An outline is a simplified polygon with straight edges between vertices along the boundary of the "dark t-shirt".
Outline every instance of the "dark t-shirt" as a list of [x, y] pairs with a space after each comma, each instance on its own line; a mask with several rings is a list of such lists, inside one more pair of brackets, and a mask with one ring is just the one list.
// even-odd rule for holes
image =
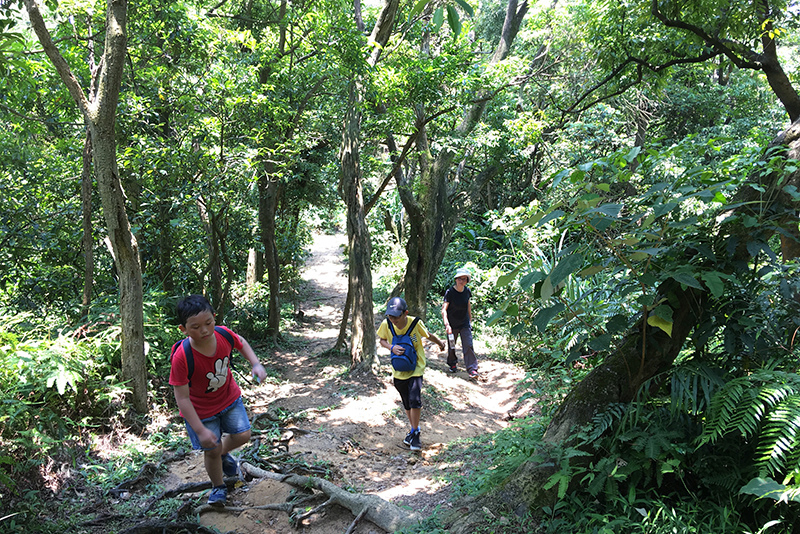
[[466, 327], [469, 323], [468, 306], [471, 295], [470, 289], [466, 286], [463, 292], [458, 292], [454, 286], [445, 291], [444, 301], [449, 303], [446, 311], [449, 324], [454, 329], [460, 329]]

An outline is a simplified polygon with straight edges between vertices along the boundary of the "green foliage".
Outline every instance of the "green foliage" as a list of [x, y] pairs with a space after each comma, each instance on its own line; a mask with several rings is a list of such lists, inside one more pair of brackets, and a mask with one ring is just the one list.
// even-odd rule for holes
[[494, 487], [502, 481], [535, 453], [546, 425], [541, 419], [527, 419], [516, 421], [510, 426], [493, 434], [488, 434], [469, 440], [463, 440], [452, 443], [437, 458], [441, 461], [459, 466], [450, 475], [444, 474], [447, 481], [452, 483], [456, 495], [476, 495], [484, 493]]
[[80, 426], [85, 417], [88, 422], [103, 413], [108, 403], [120, 400], [125, 391], [124, 387], [114, 379], [114, 371], [108, 367], [109, 362], [97, 358], [98, 347], [109, 342], [109, 337], [103, 336], [81, 340], [62, 331], [55, 339], [42, 339], [22, 341], [9, 330], [10, 324], [2, 325], [4, 342], [0, 350], [3, 373], [0, 377], [0, 387], [5, 400], [0, 418], [5, 445], [4, 449], [15, 456], [19, 455], [40, 458], [59, 446], [62, 439], [71, 434], [73, 426]]
[[[755, 164], [753, 159], [736, 159], [717, 167], [716, 174], [703, 167], [682, 170], [673, 178], [667, 178], [677, 170], [669, 167], [672, 156], [682, 153], [674, 149], [660, 153], [653, 151], [646, 156], [635, 150], [605, 158], [553, 176], [553, 184], [577, 188], [569, 200], [557, 201], [546, 209], [521, 210], [503, 224], [511, 233], [524, 235], [527, 242], [506, 274], [498, 278], [497, 286], [509, 292], [489, 323], [508, 317], [512, 333], [564, 334], [557, 342], [546, 345], [565, 347], [568, 351], [567, 363], [588, 351], [609, 351], [637, 314], [647, 313], [649, 324], [670, 333], [672, 325], [671, 313], [663, 301], [654, 301], [658, 286], [669, 279], [706, 291], [723, 307], [738, 306], [725, 312], [726, 319], [714, 312], [719, 324], [705, 324], [704, 342], [721, 328], [749, 348], [764, 344], [778, 349], [778, 340], [794, 327], [790, 307], [765, 306], [759, 299], [724, 300], [722, 293], [748, 295], [776, 294], [771, 278], [776, 277], [792, 285], [784, 267], [776, 265], [770, 245], [754, 235], [749, 248], [764, 252], [764, 268], [754, 276], [750, 270], [736, 270], [726, 261], [727, 249], [736, 245], [732, 238], [709, 239], [716, 221], [711, 216], [726, 207], [726, 197], [735, 184], [730, 177], [742, 175], [741, 167]], [[642, 192], [618, 202], [609, 184], [625, 180]], [[753, 315], [760, 315], [773, 336], [751, 336]], [[629, 163], [638, 158], [641, 175], [630, 173]], [[541, 301], [541, 305], [530, 305], [527, 300]], [[771, 225], [765, 213], [764, 224]]]

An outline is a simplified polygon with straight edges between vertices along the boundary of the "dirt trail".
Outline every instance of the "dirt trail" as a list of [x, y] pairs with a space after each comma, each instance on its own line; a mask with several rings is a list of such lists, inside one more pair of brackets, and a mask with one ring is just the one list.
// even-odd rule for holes
[[[294, 425], [309, 432], [295, 435], [289, 442], [289, 451], [307, 462], [323, 461], [331, 465], [330, 479], [341, 487], [372, 494], [430, 515], [436, 506], [449, 507], [450, 488], [435, 481], [436, 474], [454, 467], [437, 459], [437, 453], [452, 441], [491, 432], [507, 426], [506, 414], [515, 409], [519, 394], [514, 388], [524, 374], [511, 364], [489, 360], [490, 352], [476, 338], [481, 377], [479, 381], [468, 380], [465, 371], [450, 375], [445, 364], [445, 354], [434, 345], [425, 345], [429, 363], [425, 373], [421, 430], [423, 451], [411, 454], [402, 444], [408, 425], [386, 363], [379, 377], [348, 374], [348, 358], [323, 354], [335, 343], [346, 295], [347, 283], [342, 247], [347, 239], [341, 235], [317, 235], [303, 277], [305, 284], [300, 293], [302, 315], [285, 333], [279, 347], [255, 347], [263, 363], [277, 379], [253, 388], [241, 383], [248, 408], [255, 414], [273, 410], [302, 415]], [[252, 509], [238, 514], [212, 512], [201, 515], [201, 522], [222, 532], [342, 534], [354, 519], [350, 511], [334, 508], [307, 521], [300, 529], [292, 529], [285, 513]], [[279, 482], [254, 480], [229, 494], [229, 504], [242, 507], [284, 502], [293, 488]], [[167, 480], [167, 487], [207, 480], [200, 455], [191, 455], [174, 466]], [[362, 534], [385, 532], [366, 520], [353, 531]], [[382, 364], [387, 361], [388, 351], [378, 349]]]

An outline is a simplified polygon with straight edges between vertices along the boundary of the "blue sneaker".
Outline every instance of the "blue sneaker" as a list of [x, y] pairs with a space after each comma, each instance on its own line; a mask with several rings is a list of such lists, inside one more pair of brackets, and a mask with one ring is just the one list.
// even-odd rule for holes
[[228, 453], [222, 455], [222, 466], [224, 475], [229, 477], [238, 476], [239, 470], [238, 462], [235, 457]]
[[403, 442], [405, 445], [410, 446], [414, 435], [414, 430], [411, 430], [404, 439]]
[[222, 486], [213, 487], [209, 495], [208, 504], [214, 506], [224, 506], [226, 502], [227, 498], [227, 487], [224, 485]]

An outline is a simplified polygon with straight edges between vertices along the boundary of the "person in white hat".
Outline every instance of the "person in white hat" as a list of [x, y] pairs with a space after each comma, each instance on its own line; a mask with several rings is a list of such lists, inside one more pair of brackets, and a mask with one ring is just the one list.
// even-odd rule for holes
[[456, 271], [454, 285], [445, 291], [442, 312], [442, 316], [448, 340], [448, 349], [447, 362], [450, 372], [454, 373], [458, 371], [457, 365], [458, 361], [455, 349], [455, 342], [460, 337], [461, 341], [464, 364], [470, 378], [478, 378], [478, 363], [473, 347], [473, 341], [471, 328], [472, 314], [470, 298], [472, 293], [467, 286], [471, 278], [470, 272], [466, 268], [461, 268]]

